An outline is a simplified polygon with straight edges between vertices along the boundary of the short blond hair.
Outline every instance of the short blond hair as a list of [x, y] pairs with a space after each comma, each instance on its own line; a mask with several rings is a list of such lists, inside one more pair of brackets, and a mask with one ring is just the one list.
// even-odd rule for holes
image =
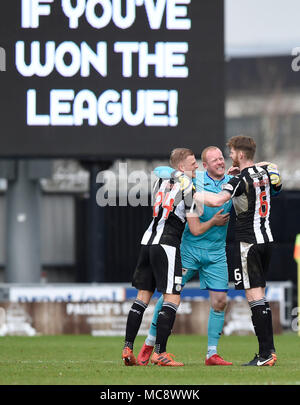
[[194, 153], [191, 149], [185, 148], [176, 148], [171, 152], [170, 157], [170, 165], [175, 169], [177, 169], [179, 164], [189, 156], [193, 156], [194, 154]]
[[202, 162], [206, 162], [206, 156], [208, 151], [211, 150], [213, 150], [220, 149], [216, 146], [209, 146], [207, 147], [203, 150], [201, 154], [201, 158]]

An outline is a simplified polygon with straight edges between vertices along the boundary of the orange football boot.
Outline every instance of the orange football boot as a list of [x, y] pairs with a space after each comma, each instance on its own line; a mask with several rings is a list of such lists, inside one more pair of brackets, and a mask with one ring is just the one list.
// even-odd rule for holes
[[154, 346], [146, 345], [148, 344], [144, 343], [138, 355], [137, 360], [138, 365], [145, 366], [148, 364], [153, 350]]
[[180, 362], [176, 362], [174, 359], [175, 356], [173, 354], [164, 352], [165, 353], [153, 353], [151, 360], [151, 363], [160, 366], [169, 366], [173, 367], [184, 366], [184, 364]]
[[129, 347], [125, 347], [123, 350], [122, 354], [122, 358], [124, 362], [125, 366], [133, 366], [137, 365], [135, 356], [134, 356], [133, 352]]

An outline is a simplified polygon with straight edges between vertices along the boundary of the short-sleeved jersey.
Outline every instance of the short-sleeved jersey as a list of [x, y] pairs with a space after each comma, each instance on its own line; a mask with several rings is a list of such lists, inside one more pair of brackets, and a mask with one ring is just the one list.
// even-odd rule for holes
[[[226, 244], [226, 238], [228, 226], [228, 223], [222, 226], [214, 226], [212, 227], [204, 233], [196, 236], [191, 233], [187, 224], [185, 228], [182, 239], [182, 245], [188, 244], [205, 249], [218, 251], [225, 248]], [[215, 180], [210, 177], [207, 172], [196, 171], [196, 176], [195, 180], [196, 190], [200, 191], [204, 190], [216, 193], [219, 193], [222, 189], [223, 185], [228, 183], [228, 181], [233, 177], [225, 174], [222, 180]], [[230, 200], [220, 207], [209, 207], [204, 205], [204, 209], [200, 219], [201, 222], [205, 222], [211, 219], [220, 209], [224, 209], [223, 214], [230, 212], [232, 205], [232, 201]]]
[[272, 242], [273, 238], [269, 222], [271, 205], [271, 187], [270, 178], [266, 168], [268, 166], [251, 166], [242, 170], [240, 174], [230, 179], [228, 183], [223, 186], [223, 190], [228, 191], [231, 195], [236, 214], [235, 232], [237, 241], [258, 244]]
[[180, 247], [181, 239], [186, 221], [186, 212], [192, 212], [195, 206], [193, 200], [194, 187], [189, 187], [183, 191], [180, 182], [168, 180], [159, 179], [154, 186], [153, 193], [154, 197], [153, 214], [153, 218], [148, 228], [145, 232], [142, 239], [141, 244], [145, 245], [162, 244], [168, 245], [176, 247]]

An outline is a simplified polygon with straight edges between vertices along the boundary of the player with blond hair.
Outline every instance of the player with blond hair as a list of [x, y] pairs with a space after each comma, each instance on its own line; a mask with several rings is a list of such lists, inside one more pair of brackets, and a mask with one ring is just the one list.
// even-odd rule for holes
[[186, 221], [187, 221], [192, 232], [198, 233], [201, 226], [197, 213], [193, 213], [194, 204], [192, 196], [194, 191], [192, 180], [198, 167], [194, 154], [191, 150], [184, 148], [178, 148], [171, 153], [171, 161], [174, 166], [171, 178], [165, 180], [159, 179], [154, 186], [154, 195], [153, 218], [142, 239], [140, 252], [132, 283], [138, 290], [136, 299], [132, 305], [127, 319], [124, 348], [122, 354], [122, 358], [126, 366], [132, 366], [137, 364], [133, 351], [133, 345], [142, 321], [143, 315], [155, 290], [161, 292], [163, 297], [162, 307], [157, 318], [157, 329], [154, 353], [151, 359], [152, 363], [162, 366], [184, 366], [182, 362], [175, 361], [170, 353], [166, 351], [167, 341], [173, 326], [180, 301], [180, 294], [182, 287], [182, 267], [180, 249], [180, 244]]
[[[201, 226], [198, 234], [192, 233], [187, 223], [184, 231], [181, 243], [181, 250], [183, 270], [183, 285], [196, 276], [200, 277], [200, 289], [208, 289], [210, 297], [210, 308], [208, 322], [208, 337], [205, 364], [209, 366], [214, 365], [232, 365], [232, 363], [224, 360], [217, 352], [218, 343], [223, 329], [228, 287], [228, 271], [226, 253], [226, 237], [231, 206], [231, 200], [220, 208], [205, 207], [199, 219]], [[195, 188], [199, 191], [204, 189], [216, 193], [222, 189], [222, 185], [226, 184], [232, 176], [225, 175], [225, 161], [221, 150], [215, 146], [209, 146], [203, 150], [201, 155], [204, 172], [197, 171], [194, 180]], [[160, 298], [156, 305], [150, 329], [147, 337], [138, 357], [138, 364], [147, 365], [153, 349], [156, 336], [157, 317], [162, 305], [162, 298]], [[169, 177], [173, 169], [168, 167], [160, 167], [154, 171], [159, 177], [164, 176]]]

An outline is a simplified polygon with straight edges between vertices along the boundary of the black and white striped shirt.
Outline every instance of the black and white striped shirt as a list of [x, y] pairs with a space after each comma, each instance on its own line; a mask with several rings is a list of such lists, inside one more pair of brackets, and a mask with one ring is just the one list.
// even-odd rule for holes
[[223, 186], [223, 190], [230, 192], [233, 200], [233, 203], [237, 217], [235, 227], [236, 240], [242, 242], [260, 244], [274, 241], [270, 227], [271, 193], [271, 184], [269, 175], [267, 171], [267, 166], [252, 166], [243, 169], [239, 175], [231, 178], [227, 184]]
[[169, 246], [180, 247], [181, 239], [186, 221], [186, 212], [192, 212], [194, 206], [193, 201], [194, 188], [189, 186], [187, 190], [183, 191], [179, 182], [171, 182], [168, 180], [159, 179], [154, 186], [153, 193], [154, 197], [153, 212], [153, 218], [148, 228], [145, 232], [142, 239], [141, 244], [145, 245], [160, 244], [171, 245]]

